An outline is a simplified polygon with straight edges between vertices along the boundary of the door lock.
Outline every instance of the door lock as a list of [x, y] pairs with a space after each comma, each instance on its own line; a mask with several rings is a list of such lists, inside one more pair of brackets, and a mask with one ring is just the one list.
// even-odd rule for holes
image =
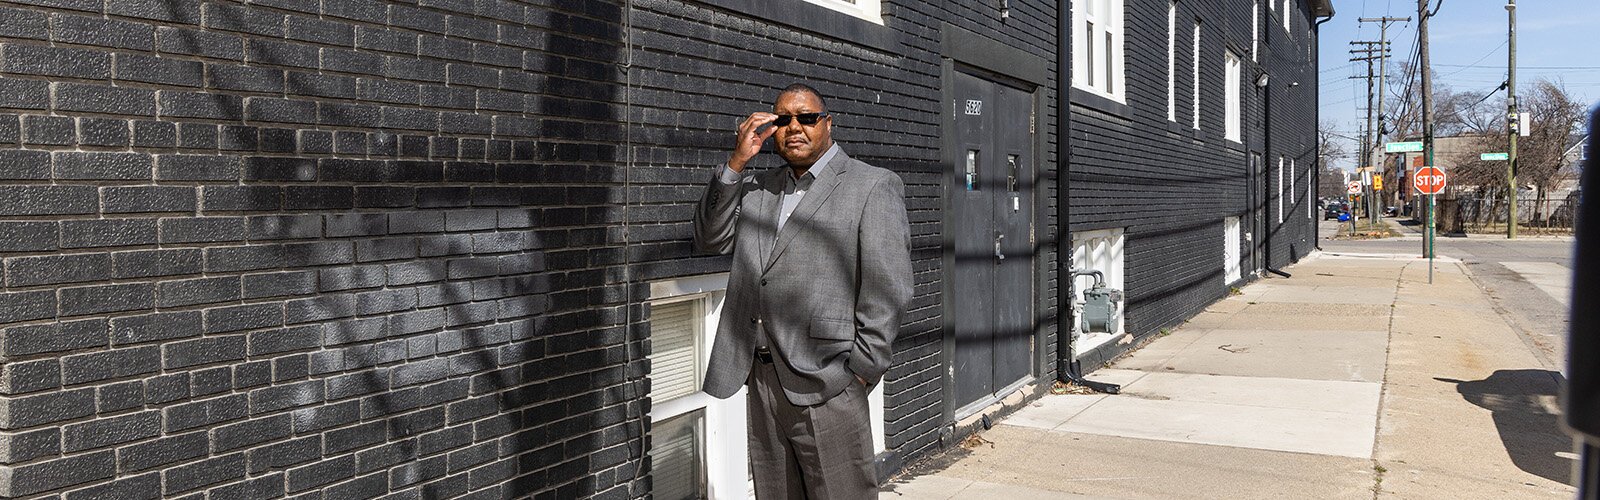
[[1005, 258], [1002, 251], [1002, 241], [1005, 235], [1003, 234], [997, 234], [994, 244], [994, 254], [996, 258], [996, 265], [1000, 264]]

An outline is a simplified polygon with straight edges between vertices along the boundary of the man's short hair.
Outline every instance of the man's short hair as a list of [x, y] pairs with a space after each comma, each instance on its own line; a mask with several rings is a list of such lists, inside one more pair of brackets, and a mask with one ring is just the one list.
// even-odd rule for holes
[[824, 110], [828, 108], [823, 97], [817, 90], [810, 86], [803, 83], [793, 83], [783, 89], [777, 96], [780, 98], [785, 95], [795, 93], [808, 93], [815, 97]]

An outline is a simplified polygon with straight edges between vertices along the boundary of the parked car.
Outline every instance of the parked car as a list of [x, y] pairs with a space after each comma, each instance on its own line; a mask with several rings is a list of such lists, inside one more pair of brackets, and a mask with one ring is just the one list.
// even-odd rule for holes
[[1348, 210], [1346, 206], [1342, 204], [1334, 203], [1327, 206], [1324, 211], [1324, 220], [1329, 220], [1340, 219], [1341, 215], [1345, 214]]

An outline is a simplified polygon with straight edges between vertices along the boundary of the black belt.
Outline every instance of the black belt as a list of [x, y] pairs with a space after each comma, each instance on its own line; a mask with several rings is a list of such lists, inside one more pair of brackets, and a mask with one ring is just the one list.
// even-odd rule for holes
[[769, 348], [765, 347], [760, 347], [755, 350], [755, 358], [765, 364], [773, 364], [773, 359], [772, 354]]

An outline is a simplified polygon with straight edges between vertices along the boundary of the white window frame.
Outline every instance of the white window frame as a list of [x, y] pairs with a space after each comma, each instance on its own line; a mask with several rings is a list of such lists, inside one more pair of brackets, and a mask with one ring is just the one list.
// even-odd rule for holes
[[[741, 388], [734, 396], [724, 400], [715, 398], [702, 391], [665, 401], [652, 401], [649, 417], [653, 422], [704, 410], [704, 457], [709, 491], [753, 491], [753, 483], [748, 470], [749, 454], [747, 440], [748, 424], [745, 389]], [[700, 355], [697, 368], [703, 378], [725, 296], [728, 274], [720, 273], [651, 282], [651, 304], [663, 304], [692, 300], [701, 301], [699, 315], [701, 321], [697, 332]]]
[[1252, 16], [1252, 27], [1251, 58], [1252, 62], [1259, 62], [1258, 56], [1260, 41], [1260, 0], [1252, 0], [1252, 6], [1251, 10]]
[[1192, 84], [1192, 127], [1197, 130], [1201, 128], [1200, 109], [1200, 65], [1201, 31], [1202, 21], [1196, 17], [1193, 27], [1191, 48], [1192, 62], [1191, 74]]
[[1277, 181], [1279, 189], [1277, 200], [1277, 221], [1280, 226], [1284, 221], [1284, 183], [1284, 166], [1285, 158], [1280, 155], [1277, 167]]
[[1242, 95], [1242, 59], [1231, 50], [1225, 50], [1225, 88], [1224, 92], [1225, 106], [1225, 139], [1236, 142], [1242, 142], [1241, 136], [1242, 130], [1242, 113], [1241, 109]]
[[1223, 222], [1224, 238], [1223, 260], [1224, 276], [1224, 285], [1230, 285], [1242, 279], [1242, 261], [1241, 220], [1239, 216], [1231, 216], [1225, 218]]
[[876, 24], [883, 25], [882, 9], [881, 0], [803, 0], [806, 2], [850, 15]]
[[1176, 104], [1175, 100], [1176, 86], [1175, 70], [1176, 22], [1177, 5], [1175, 0], [1169, 0], [1169, 7], [1167, 19], [1168, 42], [1167, 49], [1167, 119], [1172, 122], [1176, 122]]
[[1280, 11], [1280, 16], [1282, 20], [1283, 29], [1288, 33], [1293, 34], [1290, 32], [1291, 24], [1291, 10], [1292, 12], [1291, 0], [1283, 0], [1283, 7]]
[[1073, 66], [1072, 87], [1125, 104], [1126, 83], [1124, 39], [1125, 17], [1124, 0], [1073, 0], [1072, 7], [1073, 29]]

